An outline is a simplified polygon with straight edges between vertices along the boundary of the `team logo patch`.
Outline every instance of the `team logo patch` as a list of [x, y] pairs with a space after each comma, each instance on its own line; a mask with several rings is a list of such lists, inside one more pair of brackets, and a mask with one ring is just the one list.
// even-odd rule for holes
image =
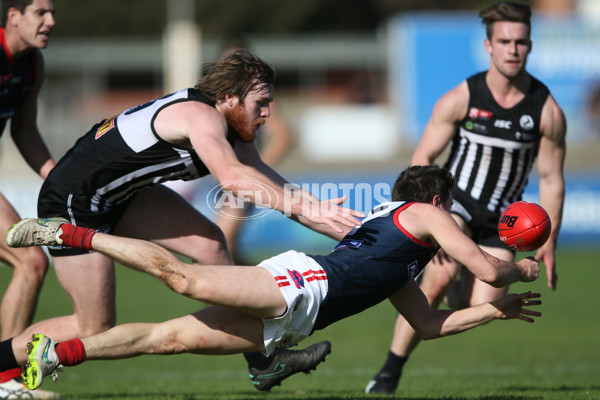
[[521, 127], [525, 130], [532, 130], [534, 127], [534, 123], [533, 118], [529, 115], [522, 115], [520, 118], [519, 122]]
[[414, 261], [407, 266], [407, 267], [409, 278], [410, 280], [414, 279], [417, 275], [418, 269], [418, 265], [417, 261]]
[[346, 248], [358, 248], [363, 243], [361, 240], [343, 239], [334, 249], [334, 250]]
[[102, 136], [108, 131], [114, 127], [114, 122], [116, 118], [117, 117], [112, 117], [104, 122], [98, 129], [96, 133], [95, 138], [96, 140], [100, 138]]
[[288, 273], [292, 279], [297, 288], [298, 289], [305, 286], [304, 285], [304, 279], [302, 275], [297, 271], [292, 271], [288, 269]]
[[483, 110], [473, 107], [469, 109], [469, 113], [468, 114], [471, 119], [475, 119], [479, 118], [482, 119], [486, 119], [486, 120], [492, 117], [493, 113], [489, 111]]

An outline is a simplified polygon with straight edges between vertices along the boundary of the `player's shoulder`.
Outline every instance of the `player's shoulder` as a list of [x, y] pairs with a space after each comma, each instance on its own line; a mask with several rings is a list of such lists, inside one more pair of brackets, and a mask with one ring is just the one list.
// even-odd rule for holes
[[554, 142], [563, 143], [566, 135], [567, 125], [566, 117], [563, 111], [554, 98], [550, 95], [543, 106], [541, 115], [540, 130], [542, 136]]
[[180, 113], [183, 113], [182, 117], [206, 118], [209, 120], [223, 120], [224, 118], [223, 114], [217, 110], [213, 104], [207, 101], [203, 101], [192, 93], [184, 98], [176, 99], [170, 104], [168, 106], [174, 110], [176, 110]]
[[469, 98], [469, 88], [467, 80], [463, 80], [458, 84], [451, 89], [446, 92], [440, 99], [444, 99], [445, 101], [449, 101], [464, 100]]
[[469, 105], [470, 97], [469, 88], [466, 81], [463, 81], [456, 86], [448, 91], [437, 100], [434, 110], [435, 115], [444, 119], [445, 120], [458, 121], [465, 117]]

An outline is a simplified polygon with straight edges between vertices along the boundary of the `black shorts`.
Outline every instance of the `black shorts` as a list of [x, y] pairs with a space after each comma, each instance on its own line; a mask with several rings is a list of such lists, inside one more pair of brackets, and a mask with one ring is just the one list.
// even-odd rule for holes
[[[92, 228], [100, 232], [107, 233], [111, 233], [116, 225], [121, 219], [131, 201], [131, 199], [114, 206], [108, 207], [104, 206], [102, 210], [93, 210], [91, 204], [93, 204], [91, 196], [73, 194], [53, 183], [47, 179], [43, 184], [40, 191], [38, 199], [38, 217], [42, 218], [55, 217], [62, 217], [67, 219], [73, 224], [77, 226]], [[53, 256], [66, 256], [90, 253], [86, 250], [67, 248], [49, 248], [49, 253]]]
[[499, 212], [491, 212], [480, 202], [467, 195], [465, 192], [454, 189], [453, 196], [454, 203], [451, 210], [451, 213], [458, 215], [463, 219], [472, 233], [472, 238], [474, 242], [480, 245], [496, 248], [500, 248], [509, 250], [514, 253], [514, 251], [502, 243], [499, 237], [498, 230], [498, 223], [501, 213]]

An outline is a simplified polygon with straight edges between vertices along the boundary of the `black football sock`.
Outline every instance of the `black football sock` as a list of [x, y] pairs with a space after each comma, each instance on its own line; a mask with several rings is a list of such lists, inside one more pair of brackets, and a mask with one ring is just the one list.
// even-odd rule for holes
[[243, 354], [248, 364], [248, 368], [255, 368], [261, 370], [265, 369], [271, 364], [271, 359], [265, 356], [260, 352], [251, 352]]
[[384, 374], [391, 378], [400, 378], [402, 371], [404, 365], [408, 358], [409, 357], [401, 357], [396, 355], [390, 351], [388, 353], [387, 359], [384, 365], [378, 374]]
[[20, 367], [16, 360], [15, 356], [12, 349], [12, 338], [7, 340], [0, 342], [0, 371], [3, 371], [11, 369]]

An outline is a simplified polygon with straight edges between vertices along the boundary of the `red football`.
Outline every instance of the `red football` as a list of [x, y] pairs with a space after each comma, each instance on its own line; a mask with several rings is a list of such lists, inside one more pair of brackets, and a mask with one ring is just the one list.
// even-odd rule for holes
[[551, 221], [546, 211], [536, 203], [523, 201], [518, 201], [508, 206], [501, 215], [498, 225], [498, 230], [501, 241], [509, 247], [517, 251], [530, 251], [535, 250], [542, 246], [550, 236], [551, 228]]

